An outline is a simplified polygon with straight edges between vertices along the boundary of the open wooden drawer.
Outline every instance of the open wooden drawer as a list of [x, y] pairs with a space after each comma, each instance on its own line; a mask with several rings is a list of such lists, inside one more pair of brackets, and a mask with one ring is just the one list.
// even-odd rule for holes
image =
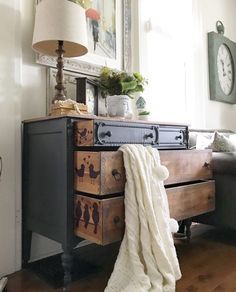
[[[75, 163], [75, 178], [74, 187], [76, 191], [97, 195], [102, 195], [119, 193], [124, 191], [125, 181], [125, 170], [123, 164], [123, 156], [121, 151], [102, 151], [98, 152], [86, 151], [75, 151], [74, 157]], [[169, 178], [165, 181], [165, 185], [191, 181], [206, 180], [212, 177], [211, 162], [211, 150], [203, 150], [199, 151], [191, 150], [185, 150], [171, 151], [164, 150], [159, 151], [160, 155], [161, 163], [167, 167], [169, 171]]]
[[179, 186], [171, 187], [166, 189], [169, 204], [170, 214], [171, 218], [175, 218], [177, 220], [181, 220], [212, 211], [215, 209], [215, 181], [202, 181], [202, 182], [187, 184]]
[[[124, 228], [124, 197], [117, 197], [106, 199], [91, 198], [83, 195], [75, 195], [75, 226], [74, 231], [77, 236], [87, 239], [98, 244], [105, 245], [122, 239]], [[180, 220], [191, 217], [214, 210], [215, 206], [215, 196], [214, 181], [209, 181], [205, 182], [201, 182], [168, 188], [166, 188], [171, 217]]]
[[97, 199], [81, 195], [75, 195], [74, 222], [74, 233], [78, 236], [89, 240], [93, 242], [101, 245], [105, 245], [119, 240], [123, 237], [124, 227], [124, 196], [106, 199]]

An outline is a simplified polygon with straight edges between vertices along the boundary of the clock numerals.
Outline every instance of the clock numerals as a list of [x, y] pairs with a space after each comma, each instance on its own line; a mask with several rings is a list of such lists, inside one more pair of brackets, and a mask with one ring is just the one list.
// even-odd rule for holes
[[233, 72], [233, 61], [232, 56], [228, 47], [224, 44], [222, 44], [219, 48], [217, 56], [217, 67], [218, 75], [220, 86], [225, 95], [229, 95], [231, 92], [233, 88], [233, 78], [234, 80]]

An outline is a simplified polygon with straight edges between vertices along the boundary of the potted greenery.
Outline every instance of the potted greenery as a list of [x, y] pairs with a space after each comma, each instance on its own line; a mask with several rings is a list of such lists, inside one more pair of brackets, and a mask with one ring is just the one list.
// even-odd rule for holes
[[138, 113], [138, 118], [141, 120], [148, 120], [150, 113], [150, 112], [145, 110]]
[[107, 99], [107, 104], [108, 114], [111, 116], [120, 116], [128, 118], [132, 117], [132, 111], [130, 103], [130, 98], [134, 98], [135, 94], [139, 92], [144, 92], [144, 87], [147, 82], [145, 78], [141, 74], [137, 72], [130, 74], [124, 71], [118, 71], [107, 67], [103, 67], [100, 74], [98, 81], [99, 88], [101, 89], [102, 95], [104, 97]]

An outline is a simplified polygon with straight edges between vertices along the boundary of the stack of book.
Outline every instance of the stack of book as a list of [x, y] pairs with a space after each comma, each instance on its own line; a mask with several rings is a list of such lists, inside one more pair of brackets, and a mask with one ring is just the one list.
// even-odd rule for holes
[[88, 114], [88, 110], [87, 105], [86, 105], [82, 103], [78, 103], [75, 101], [68, 99], [69, 100], [61, 101], [57, 101], [51, 106], [51, 110], [50, 115], [69, 115]]

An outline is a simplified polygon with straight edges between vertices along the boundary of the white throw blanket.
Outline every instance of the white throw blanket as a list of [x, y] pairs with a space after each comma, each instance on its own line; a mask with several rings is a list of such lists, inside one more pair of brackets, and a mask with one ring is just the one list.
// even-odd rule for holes
[[[163, 182], [169, 175], [168, 170], [160, 164], [160, 159], [158, 150], [140, 145], [124, 145], [120, 149], [123, 153], [126, 172], [125, 201], [125, 217], [126, 227], [124, 236], [113, 272], [106, 287], [105, 292], [171, 292], [175, 291], [175, 283], [181, 276], [179, 265], [171, 232], [177, 232], [176, 227], [177, 223], [174, 219], [170, 219], [167, 197]], [[173, 220], [175, 228], [171, 231], [171, 224], [173, 228]]]

